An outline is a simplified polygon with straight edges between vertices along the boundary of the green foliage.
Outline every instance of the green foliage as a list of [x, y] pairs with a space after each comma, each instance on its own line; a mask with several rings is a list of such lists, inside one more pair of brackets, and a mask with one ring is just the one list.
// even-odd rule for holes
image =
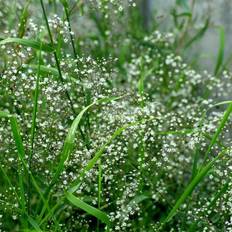
[[[218, 52], [212, 73], [205, 71], [201, 72], [199, 57], [203, 54], [198, 45], [212, 27], [214, 18], [207, 14], [200, 17], [196, 11], [196, 1], [177, 0], [170, 12], [166, 11], [164, 17], [157, 12], [145, 19], [140, 10], [147, 7], [145, 2], [117, 0], [81, 1], [66, 0], [54, 1], [40, 0], [6, 1], [0, 0], [0, 27], [1, 31], [0, 50], [0, 172], [0, 231], [63, 231], [67, 232], [110, 231], [231, 231], [231, 189], [232, 185], [231, 168], [231, 118], [232, 104], [231, 99], [232, 75], [227, 69], [230, 61], [225, 59], [225, 29], [220, 25]], [[163, 33], [163, 25], [167, 20], [168, 25]], [[144, 26], [150, 17], [150, 27]]]

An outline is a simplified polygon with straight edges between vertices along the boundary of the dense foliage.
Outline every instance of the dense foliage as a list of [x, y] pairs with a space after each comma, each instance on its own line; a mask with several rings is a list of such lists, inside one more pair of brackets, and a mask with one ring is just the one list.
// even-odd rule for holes
[[78, 1], [1, 1], [0, 18], [1, 37], [0, 44], [0, 167], [1, 171], [0, 204], [0, 231], [181, 231], [232, 231], [232, 188], [231, 118], [232, 104], [231, 100], [232, 74], [222, 66], [222, 61], [219, 55], [214, 75], [206, 71], [199, 71], [186, 62], [180, 53], [183, 37], [179, 38], [179, 34], [167, 32], [160, 32], [156, 23], [148, 30], [143, 26], [139, 6], [135, 1], [98, 0]]

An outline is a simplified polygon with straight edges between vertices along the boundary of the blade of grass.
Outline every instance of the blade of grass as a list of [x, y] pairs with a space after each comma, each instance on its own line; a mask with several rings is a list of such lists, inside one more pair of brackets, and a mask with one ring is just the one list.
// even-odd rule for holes
[[203, 166], [206, 161], [210, 152], [211, 152], [212, 147], [217, 143], [217, 140], [220, 134], [225, 126], [226, 122], [227, 122], [232, 111], [232, 103], [230, 103], [225, 112], [218, 126], [216, 131], [213, 136], [211, 141], [206, 152], [204, 156], [203, 164], [202, 164]]
[[136, 205], [144, 201], [145, 200], [149, 199], [149, 196], [142, 194], [144, 195], [140, 195], [136, 196], [129, 202], [128, 207], [131, 208]]
[[[88, 109], [97, 104], [106, 103], [114, 101], [120, 99], [125, 96], [121, 96], [119, 97], [112, 97], [100, 99], [94, 102], [83, 109], [78, 115], [73, 122], [70, 128], [66, 137], [62, 151], [60, 155], [60, 160], [55, 173], [48, 187], [45, 192], [45, 195], [48, 196], [48, 202], [51, 195], [49, 194], [52, 188], [57, 182], [61, 173], [63, 172], [65, 166], [65, 162], [68, 160], [71, 153], [72, 152], [75, 140], [75, 137], [76, 131], [83, 116]], [[40, 218], [41, 220], [43, 213], [44, 215], [45, 208], [45, 206], [41, 211], [39, 219]]]
[[108, 139], [106, 143], [101, 146], [94, 156], [88, 163], [81, 172], [79, 176], [76, 180], [74, 180], [70, 187], [68, 191], [72, 193], [74, 193], [78, 188], [80, 184], [82, 179], [95, 165], [101, 157], [109, 144], [116, 138], [120, 135], [121, 135], [123, 131], [129, 128], [129, 127], [136, 126], [143, 123], [153, 119], [154, 118], [151, 118], [147, 120], [142, 120], [132, 123], [125, 125], [121, 127], [116, 130], [115, 131], [112, 136]]
[[72, 204], [88, 213], [89, 214], [95, 217], [104, 223], [108, 225], [110, 225], [110, 220], [107, 214], [100, 210], [89, 205], [73, 195], [72, 193], [68, 192], [66, 193], [66, 197]]
[[97, 104], [111, 102], [122, 98], [122, 96], [120, 97], [116, 97], [104, 98], [96, 101], [86, 107], [81, 111], [73, 122], [70, 128], [66, 137], [61, 155], [60, 161], [52, 182], [51, 181], [51, 185], [55, 184], [60, 175], [64, 168], [65, 162], [69, 159], [69, 155], [70, 155], [73, 149], [75, 138], [75, 134], [79, 124], [83, 116], [88, 109]]
[[198, 168], [199, 153], [199, 148], [197, 144], [196, 146], [193, 160], [192, 173], [192, 178], [190, 179], [192, 179], [196, 176]]
[[[30, 171], [27, 164], [25, 160], [25, 155], [24, 146], [22, 140], [22, 138], [20, 132], [20, 128], [18, 123], [16, 117], [3, 111], [0, 111], [0, 116], [4, 116], [5, 118], [9, 119], [12, 132], [16, 147], [17, 147], [18, 157], [19, 155], [19, 160], [21, 161], [22, 165], [27, 172], [31, 177], [32, 182], [39, 195], [43, 202], [45, 208], [50, 212], [50, 208], [47, 201], [45, 199], [41, 190], [34, 177]], [[20, 172], [19, 178], [22, 178], [20, 181], [23, 184], [20, 184], [20, 196], [22, 199], [23, 211], [25, 215], [28, 215], [26, 209], [26, 204], [25, 197], [24, 192], [25, 194], [23, 183], [23, 175]], [[59, 228], [59, 225], [55, 218], [53, 220], [57, 228]]]
[[207, 208], [209, 209], [213, 207], [216, 203], [219, 198], [228, 190], [229, 186], [229, 182], [228, 180], [216, 194], [213, 199], [210, 203]]
[[209, 26], [210, 21], [208, 17], [204, 25], [193, 37], [194, 38], [192, 38], [186, 43], [185, 48], [188, 48], [190, 46], [196, 41], [203, 37]]
[[152, 74], [152, 73], [155, 68], [154, 66], [153, 68], [152, 68], [149, 70], [145, 72], [146, 71], [142, 71], [141, 76], [140, 74], [140, 78], [138, 84], [138, 89], [139, 95], [140, 95], [142, 99], [141, 103], [141, 107], [144, 107], [144, 98], [143, 100], [144, 94], [144, 82], [145, 78], [151, 74]]
[[[26, 211], [24, 203], [24, 199], [23, 199], [20, 197], [19, 196], [16, 190], [16, 189], [12, 183], [8, 175], [7, 174], [7, 173], [1, 165], [0, 164], [0, 168], [9, 186], [10, 186], [14, 193], [20, 206], [22, 207], [22, 211], [21, 209], [19, 209], [21, 212], [23, 216], [25, 215]], [[22, 223], [22, 224], [25, 228], [27, 227], [27, 223], [24, 217], [21, 219]], [[21, 194], [20, 195], [21, 197]]]
[[[88, 163], [84, 169], [79, 175], [79, 176], [76, 180], [75, 179], [71, 185], [67, 188], [69, 193], [74, 193], [78, 188], [80, 184], [82, 178], [84, 177], [87, 172], [89, 172], [98, 161], [109, 144], [125, 130], [129, 128], [130, 127], [136, 126], [154, 119], [155, 118], [151, 118], [146, 120], [141, 120], [136, 122], [125, 125], [117, 129], [113, 134], [108, 140], [106, 143], [101, 146], [95, 154], [94, 156]], [[62, 196], [54, 207], [55, 208], [57, 208], [64, 200], [64, 198]], [[41, 222], [40, 224], [44, 223], [46, 221], [41, 219], [43, 218], [40, 215]], [[52, 215], [46, 215], [46, 220], [49, 220], [49, 217]]]
[[[10, 117], [10, 122], [14, 140], [15, 142], [18, 154], [21, 160], [24, 160], [25, 158], [25, 153], [24, 148], [22, 143], [22, 139], [20, 134], [20, 130], [15, 117]], [[19, 160], [18, 169], [19, 180], [20, 192], [20, 196], [22, 203], [22, 209], [25, 215], [26, 211], [26, 207], [25, 190], [23, 178], [26, 176], [25, 169], [20, 161]]]
[[[42, 79], [42, 76], [47, 75], [51, 75], [55, 77], [59, 77], [59, 73], [57, 69], [53, 67], [48, 67], [44, 65], [40, 65], [40, 74]], [[38, 69], [38, 65], [34, 65], [32, 64], [28, 65], [24, 64], [22, 68], [22, 70], [29, 69], [31, 69], [33, 71], [37, 71]], [[74, 82], [76, 82], [76, 78], [72, 76], [68, 77]], [[80, 83], [79, 83], [79, 85], [84, 85]]]
[[29, 222], [34, 228], [36, 232], [43, 232], [40, 228], [36, 221], [35, 221], [32, 217], [28, 216], [28, 220]]
[[160, 228], [158, 229], [160, 230], [162, 229], [164, 225], [170, 221], [176, 214], [179, 208], [183, 203], [191, 194], [198, 184], [203, 180], [214, 165], [216, 161], [220, 159], [228, 150], [225, 150], [220, 153], [211, 161], [201, 169], [193, 179], [188, 185], [185, 189], [184, 191], [177, 201], [174, 206], [168, 214], [167, 216], [162, 223]]
[[218, 54], [216, 66], [214, 71], [214, 75], [217, 76], [220, 71], [221, 67], [223, 64], [224, 55], [225, 45], [225, 32], [224, 27], [220, 26], [222, 27], [219, 27], [220, 38], [220, 42]]
[[39, 41], [29, 39], [19, 38], [7, 38], [5, 39], [4, 39], [0, 41], [0, 45], [4, 45], [10, 43], [16, 43], [16, 44], [28, 47], [33, 48], [37, 50], [38, 50], [42, 49], [40, 50], [47, 52], [53, 52], [54, 50], [52, 46], [51, 48], [51, 46], [44, 43], [42, 43]]

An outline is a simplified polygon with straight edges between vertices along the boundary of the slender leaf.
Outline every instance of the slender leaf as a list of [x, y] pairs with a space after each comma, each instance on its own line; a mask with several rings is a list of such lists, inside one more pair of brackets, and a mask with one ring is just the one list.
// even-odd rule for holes
[[221, 120], [219, 125], [218, 126], [216, 131], [213, 136], [209, 146], [208, 147], [208, 148], [204, 156], [204, 160], [203, 165], [206, 160], [212, 148], [217, 142], [217, 140], [220, 134], [225, 126], [226, 122], [227, 122], [232, 111], [232, 103], [230, 103]]
[[[16, 117], [3, 111], [0, 111], [0, 116], [1, 116], [5, 115], [10, 121], [11, 128], [13, 136], [17, 149], [19, 158], [21, 162], [23, 167], [27, 172], [30, 176], [33, 184], [38, 193], [42, 200], [46, 209], [50, 212], [50, 208], [48, 204], [48, 202], [44, 197], [42, 192], [37, 182], [30, 171], [27, 164], [25, 160], [25, 153], [24, 146], [22, 140], [22, 138], [20, 132], [20, 128], [17, 121]], [[23, 210], [26, 216], [27, 214], [25, 207], [26, 203], [25, 198], [25, 194], [23, 183], [23, 177], [24, 177], [23, 173], [20, 173], [19, 175], [20, 189], [20, 196], [22, 200]], [[54, 221], [57, 226], [58, 224], [54, 218]]]
[[72, 193], [76, 191], [78, 188], [81, 182], [81, 179], [91, 170], [101, 157], [109, 144], [125, 130], [130, 127], [138, 125], [150, 120], [154, 119], [152, 118], [147, 120], [142, 120], [125, 125], [117, 129], [113, 134], [107, 141], [105, 144], [103, 144], [95, 154], [94, 156], [88, 163], [84, 168], [77, 179], [72, 183], [71, 187], [68, 191]]
[[100, 220], [104, 223], [108, 225], [110, 225], [110, 220], [107, 214], [102, 211], [98, 210], [100, 209], [95, 208], [84, 202], [78, 198], [73, 195], [73, 194], [68, 192], [66, 195], [66, 197], [72, 204], [88, 213], [89, 214], [95, 217]]
[[0, 41], [0, 45], [4, 45], [10, 43], [16, 43], [16, 44], [32, 48], [39, 50], [40, 50], [40, 47], [42, 51], [49, 52], [53, 52], [54, 50], [50, 45], [43, 43], [42, 43], [39, 41], [27, 39], [21, 38], [7, 38], [5, 39], [4, 39]]
[[225, 32], [224, 27], [221, 26], [219, 29], [220, 37], [220, 42], [218, 54], [216, 66], [214, 72], [215, 76], [216, 75], [218, 74], [220, 70], [222, 65], [223, 65], [224, 54], [225, 44]]
[[207, 208], [209, 209], [213, 207], [216, 203], [219, 198], [228, 190], [229, 186], [229, 181], [227, 181], [222, 187], [215, 195], [214, 197], [210, 203]]
[[185, 48], [188, 48], [190, 46], [196, 41], [203, 37], [209, 26], [209, 23], [210, 21], [208, 17], [204, 25], [191, 39], [186, 43]]
[[63, 149], [60, 156], [60, 161], [57, 168], [56, 172], [53, 179], [51, 183], [52, 186], [57, 180], [64, 168], [65, 162], [69, 159], [69, 155], [70, 155], [73, 149], [75, 137], [75, 134], [79, 125], [80, 122], [85, 112], [91, 107], [97, 104], [101, 103], [105, 103], [120, 99], [121, 97], [109, 97], [111, 98], [106, 98], [98, 100], [99, 101], [94, 102], [83, 109], [78, 115], [73, 122], [69, 130], [64, 143]]
[[28, 215], [28, 220], [29, 222], [34, 228], [36, 232], [43, 232], [40, 228], [36, 221], [32, 218], [29, 216]]
[[191, 194], [198, 184], [203, 180], [214, 165], [216, 161], [220, 159], [226, 152], [228, 150], [224, 150], [219, 154], [211, 161], [201, 169], [198, 173], [189, 184], [185, 189], [183, 193], [177, 201], [167, 216], [164, 220], [161, 227], [163, 226], [173, 218], [176, 214], [179, 208], [183, 203]]

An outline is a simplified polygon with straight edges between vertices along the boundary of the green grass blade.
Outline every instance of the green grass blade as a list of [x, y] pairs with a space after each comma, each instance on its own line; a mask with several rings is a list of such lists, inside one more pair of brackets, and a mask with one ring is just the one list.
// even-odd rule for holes
[[[140, 78], [138, 82], [138, 89], [139, 95], [143, 98], [144, 94], [144, 84], [145, 78], [151, 74], [152, 74], [152, 73], [155, 68], [154, 67], [149, 70], [145, 72], [142, 72], [140, 76]], [[141, 107], [144, 107], [144, 98], [143, 100], [142, 98]]]
[[186, 12], [191, 12], [190, 6], [189, 5], [189, 1], [187, 0], [176, 0], [176, 4], [184, 9], [185, 9]]
[[209, 171], [213, 166], [217, 160], [221, 158], [226, 152], [228, 150], [224, 150], [219, 154], [211, 161], [201, 169], [198, 173], [189, 184], [186, 188], [182, 195], [180, 197], [175, 204], [167, 216], [164, 220], [162, 224], [162, 226], [163, 226], [173, 218], [176, 214], [179, 208], [183, 203], [191, 194], [196, 187], [203, 179], [207, 175]]
[[24, 183], [23, 179], [26, 177], [25, 168], [21, 162], [20, 161], [25, 159], [25, 153], [21, 135], [20, 134], [20, 129], [18, 125], [17, 121], [15, 117], [10, 117], [11, 131], [12, 129], [13, 136], [16, 146], [18, 154], [20, 158], [20, 160], [18, 166], [19, 180], [20, 192], [20, 196], [22, 204], [22, 209], [25, 214], [26, 212], [26, 207], [25, 190]]
[[33, 48], [37, 50], [38, 50], [42, 49], [40, 50], [47, 52], [52, 52], [55, 50], [49, 45], [44, 43], [40, 44], [42, 43], [39, 41], [29, 39], [19, 38], [8, 38], [4, 39], [0, 41], [0, 45], [3, 45], [11, 43], [16, 43], [16, 44], [28, 47]]
[[218, 74], [220, 70], [222, 65], [223, 65], [224, 54], [225, 44], [225, 32], [224, 27], [221, 26], [219, 29], [220, 37], [220, 42], [218, 54], [216, 66], [214, 72], [215, 76], [216, 75]]
[[[102, 188], [102, 170], [101, 159], [99, 159], [98, 166], [98, 208], [99, 210], [101, 206], [101, 202]], [[97, 231], [99, 231], [99, 221], [97, 221]]]
[[149, 196], [145, 195], [139, 195], [135, 197], [129, 202], [128, 206], [130, 207], [134, 207], [133, 206], [138, 204], [144, 201], [145, 200], [149, 199]]
[[227, 122], [232, 111], [232, 103], [230, 103], [225, 112], [216, 131], [213, 136], [211, 141], [206, 152], [204, 156], [204, 159], [203, 164], [204, 164], [212, 148], [217, 142], [217, 140], [220, 134], [225, 126], [226, 122]]
[[[50, 196], [49, 195], [50, 191], [54, 185], [55, 185], [58, 180], [60, 175], [64, 169], [65, 163], [68, 159], [72, 151], [74, 145], [75, 135], [78, 128], [80, 122], [83, 116], [88, 109], [97, 104], [104, 103], [106, 103], [120, 99], [125, 96], [120, 96], [122, 97], [114, 97], [99, 99], [98, 101], [94, 102], [83, 109], [78, 115], [73, 122], [70, 128], [66, 137], [62, 151], [60, 155], [60, 160], [57, 168], [53, 178], [52, 179], [48, 187], [45, 192], [45, 195], [48, 195], [48, 201]], [[43, 214], [45, 210], [45, 205], [41, 212], [41, 216]]]
[[232, 103], [232, 101], [230, 100], [226, 100], [228, 101], [223, 101], [215, 104], [211, 107], [210, 108], [210, 109], [217, 106], [228, 104]]
[[[22, 140], [22, 138], [20, 132], [20, 128], [17, 121], [16, 117], [7, 113], [3, 111], [0, 111], [0, 116], [8, 118], [10, 121], [11, 128], [13, 136], [17, 149], [18, 155], [23, 167], [27, 172], [29, 174], [33, 184], [35, 188], [43, 202], [45, 208], [50, 212], [50, 208], [48, 202], [45, 198], [37, 182], [30, 171], [27, 164], [25, 160], [25, 153], [24, 146]], [[21, 172], [19, 176], [20, 188], [20, 196], [22, 200], [22, 205], [23, 211], [27, 216], [26, 208], [25, 193], [23, 183], [23, 176], [24, 176]], [[55, 224], [59, 225], [58, 224], [54, 218], [54, 220]]]
[[190, 46], [196, 41], [203, 37], [209, 26], [210, 21], [208, 17], [204, 25], [193, 37], [194, 38], [192, 38], [186, 43], [185, 48], [188, 48]]
[[11, 117], [10, 118], [10, 122], [13, 135], [14, 139], [17, 149], [19, 156], [21, 160], [24, 160], [25, 156], [24, 146], [23, 145], [22, 138], [20, 134], [20, 130], [19, 126], [17, 122], [17, 119], [13, 116]]
[[[46, 75], [52, 75], [54, 77], [59, 77], [59, 73], [57, 69], [53, 67], [48, 67], [44, 65], [40, 65], [40, 73], [41, 77], [45, 76]], [[28, 65], [24, 64], [22, 68], [22, 70], [29, 69], [30, 69], [35, 72], [38, 70], [38, 65], [34, 65], [32, 64]], [[76, 82], [76, 78], [72, 76], [69, 76], [70, 79], [74, 82]], [[79, 83], [79, 85], [84, 85], [81, 83]], [[56, 80], [58, 80], [57, 78]]]
[[78, 188], [81, 182], [81, 180], [95, 165], [101, 157], [109, 144], [125, 130], [130, 127], [138, 125], [150, 120], [152, 120], [152, 118], [147, 120], [142, 120], [132, 123], [125, 125], [117, 129], [113, 134], [108, 140], [106, 143], [102, 145], [99, 149], [94, 155], [94, 157], [90, 160], [86, 166], [82, 171], [79, 176], [71, 185], [71, 186], [68, 191], [72, 193], [76, 191]]
[[[57, 76], [58, 78], [59, 74], [59, 73], [57, 69], [52, 67], [48, 67], [44, 65], [40, 65], [40, 74], [50, 75]], [[34, 71], [38, 70], [38, 65], [34, 65], [30, 64], [31, 65], [25, 65], [24, 64], [23, 69], [27, 68], [28, 69], [32, 69]]]
[[110, 225], [110, 220], [107, 214], [100, 210], [89, 205], [73, 195], [73, 194], [68, 192], [67, 194], [66, 192], [66, 198], [74, 205], [79, 208], [83, 210], [87, 213], [95, 217], [105, 224]]
[[83, 109], [78, 115], [73, 122], [69, 130], [64, 143], [63, 149], [60, 156], [60, 161], [57, 169], [53, 179], [51, 183], [51, 185], [55, 184], [55, 183], [59, 177], [64, 168], [65, 162], [69, 159], [69, 155], [71, 154], [74, 144], [75, 136], [77, 130], [80, 122], [83, 116], [88, 109], [97, 104], [101, 103], [105, 103], [120, 99], [121, 97], [109, 97], [111, 98], [106, 98], [98, 100], [99, 101], [94, 102]]
[[9, 118], [10, 116], [10, 114], [9, 113], [4, 111], [0, 111], [0, 118]]
[[36, 232], [43, 232], [40, 228], [36, 221], [34, 219], [29, 216], [28, 215], [28, 220], [31, 225], [32, 225]]
[[213, 199], [210, 203], [207, 208], [209, 209], [213, 207], [216, 203], [219, 198], [228, 190], [229, 186], [229, 181], [227, 181], [223, 186], [216, 194]]

